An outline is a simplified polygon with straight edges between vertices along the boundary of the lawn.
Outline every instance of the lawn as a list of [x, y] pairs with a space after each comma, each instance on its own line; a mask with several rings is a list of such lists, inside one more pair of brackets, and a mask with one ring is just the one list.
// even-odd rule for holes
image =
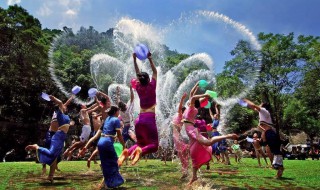
[[[142, 160], [135, 166], [122, 166], [121, 173], [126, 180], [125, 184], [117, 189], [129, 189], [150, 190], [201, 189], [274, 189], [320, 189], [320, 161], [314, 160], [284, 160], [285, 169], [286, 167], [282, 180], [275, 179], [275, 170], [268, 168], [258, 168], [257, 159], [246, 158], [239, 164], [232, 162], [232, 165], [215, 164], [211, 163], [211, 169], [207, 171], [204, 166], [200, 171], [200, 179], [190, 187], [187, 186], [187, 179], [182, 181], [180, 179], [181, 174], [179, 164], [177, 160], [167, 162], [167, 166], [159, 160]], [[101, 181], [102, 175], [99, 164], [92, 164], [91, 169], [87, 169], [85, 161], [64, 161], [59, 164], [61, 171], [56, 173], [53, 184], [49, 183], [46, 178], [41, 176], [41, 165], [34, 162], [12, 162], [0, 163], [0, 189], [74, 189], [96, 189], [97, 184]]]

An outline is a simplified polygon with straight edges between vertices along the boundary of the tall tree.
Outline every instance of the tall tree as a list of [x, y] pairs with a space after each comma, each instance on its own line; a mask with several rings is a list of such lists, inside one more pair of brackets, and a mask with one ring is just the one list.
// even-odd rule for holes
[[16, 5], [13, 6], [9, 6], [7, 10], [0, 9], [0, 63], [0, 69], [2, 73], [0, 76], [0, 111], [1, 119], [18, 122], [36, 122], [41, 116], [39, 114], [43, 108], [39, 98], [40, 92], [48, 87], [46, 85], [52, 84], [47, 71], [47, 53], [48, 45], [41, 43], [42, 34], [41, 25], [39, 20], [30, 15], [26, 10]]

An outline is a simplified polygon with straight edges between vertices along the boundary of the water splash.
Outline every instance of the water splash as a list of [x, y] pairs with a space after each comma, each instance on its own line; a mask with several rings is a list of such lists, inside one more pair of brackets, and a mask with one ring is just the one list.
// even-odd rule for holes
[[[106, 92], [110, 95], [115, 103], [115, 90], [116, 86], [120, 86], [122, 94], [120, 98], [125, 101], [129, 99], [129, 90], [128, 86], [131, 79], [135, 77], [135, 73], [132, 58], [132, 52], [135, 46], [139, 43], [143, 43], [147, 45], [152, 53], [153, 58], [158, 70], [157, 91], [157, 105], [156, 109], [157, 119], [157, 124], [160, 135], [169, 138], [169, 135], [161, 135], [168, 134], [171, 118], [177, 110], [177, 105], [182, 94], [189, 91], [198, 80], [204, 79], [210, 82], [209, 89], [215, 88], [216, 81], [214, 71], [216, 63], [213, 62], [213, 56], [219, 56], [219, 49], [225, 49], [224, 43], [213, 53], [196, 53], [181, 62], [173, 68], [166, 67], [166, 60], [167, 56], [163, 44], [171, 45], [172, 42], [179, 43], [179, 36], [195, 34], [201, 30], [208, 29], [204, 35], [197, 35], [198, 38], [205, 38], [198, 41], [188, 38], [183, 38], [183, 46], [193, 52], [203, 52], [203, 47], [211, 45], [219, 40], [215, 40], [220, 37], [215, 35], [216, 28], [211, 26], [221, 26], [224, 31], [232, 37], [236, 37], [234, 44], [231, 48], [241, 39], [248, 40], [254, 49], [259, 50], [261, 46], [251, 31], [241, 24], [222, 14], [210, 11], [196, 11], [196, 12], [184, 14], [178, 20], [173, 22], [162, 28], [156, 28], [150, 24], [146, 24], [141, 21], [135, 19], [125, 18], [120, 19], [114, 29], [114, 37], [115, 57], [101, 53], [95, 55], [91, 58], [90, 65], [90, 70], [92, 78], [97, 88]], [[246, 86], [241, 93], [230, 97], [220, 97], [216, 100], [221, 106], [221, 121], [219, 131], [224, 133], [224, 121], [229, 110], [237, 103], [239, 99], [245, 96], [254, 86], [260, 71], [260, 61], [254, 65], [248, 65], [247, 70]], [[52, 78], [61, 91], [67, 96], [70, 95], [56, 75], [53, 54], [59, 45], [64, 44], [74, 43], [67, 34], [63, 34], [54, 40], [49, 53], [50, 61], [50, 65], [49, 70]], [[183, 69], [195, 66], [199, 69], [194, 70], [184, 79], [178, 79], [179, 74]], [[151, 74], [151, 69], [148, 62], [138, 60], [138, 65], [141, 70]], [[139, 112], [139, 104], [137, 94], [135, 94], [134, 111]], [[90, 43], [98, 41], [95, 37]], [[78, 99], [76, 101], [80, 103], [86, 102]], [[224, 39], [229, 40], [229, 35]]]
[[3, 158], [3, 162], [6, 162], [6, 160], [5, 160], [7, 156], [8, 156], [15, 153], [15, 150], [13, 149], [9, 150], [11, 151], [6, 152], [5, 156]]

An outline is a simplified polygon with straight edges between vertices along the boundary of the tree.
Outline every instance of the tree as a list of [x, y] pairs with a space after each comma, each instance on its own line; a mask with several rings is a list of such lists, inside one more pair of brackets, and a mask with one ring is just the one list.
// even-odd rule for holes
[[39, 20], [28, 14], [26, 10], [16, 5], [12, 6], [9, 6], [7, 10], [0, 9], [0, 17], [1, 21], [0, 30], [0, 62], [1, 60], [0, 69], [2, 73], [0, 77], [0, 107], [1, 119], [4, 120], [19, 122], [35, 122], [39, 120], [41, 116], [41, 110], [43, 110], [43, 105], [40, 101], [39, 96], [42, 90], [46, 89], [52, 85], [47, 68], [47, 44], [42, 43], [43, 35]]

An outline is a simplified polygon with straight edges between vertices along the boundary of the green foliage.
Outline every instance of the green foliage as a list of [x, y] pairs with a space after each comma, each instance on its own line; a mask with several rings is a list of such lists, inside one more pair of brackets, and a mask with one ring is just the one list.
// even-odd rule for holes
[[44, 37], [39, 20], [28, 14], [26, 10], [16, 5], [14, 6], [9, 6], [7, 10], [0, 9], [0, 18], [1, 22], [0, 27], [0, 69], [2, 73], [0, 77], [0, 110], [1, 120], [5, 120], [19, 122], [37, 122], [40, 118], [43, 105], [40, 101], [39, 96], [42, 90], [49, 90], [53, 87], [47, 69], [47, 57], [48, 41], [44, 41]]

